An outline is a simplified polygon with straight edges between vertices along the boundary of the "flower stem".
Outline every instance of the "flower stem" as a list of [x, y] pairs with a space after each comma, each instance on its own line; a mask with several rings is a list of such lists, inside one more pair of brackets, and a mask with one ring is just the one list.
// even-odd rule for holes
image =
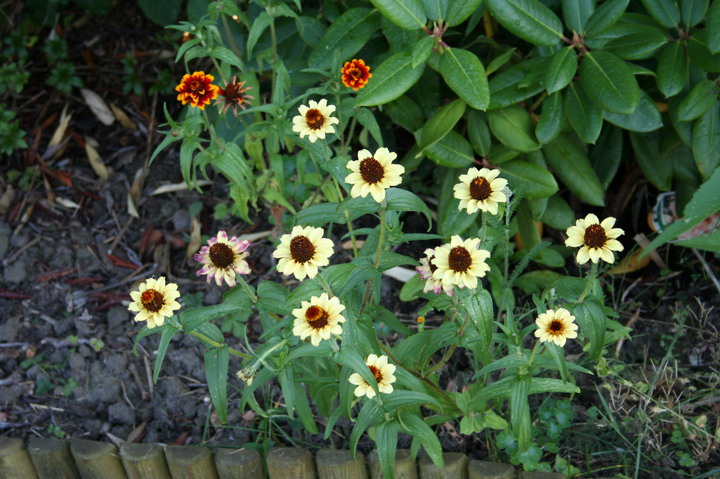
[[323, 288], [328, 294], [330, 297], [334, 296], [333, 292], [331, 288], [331, 287], [327, 281], [322, 275], [323, 274], [318, 274], [317, 277]]
[[592, 288], [593, 283], [597, 274], [598, 267], [598, 263], [592, 263], [591, 269], [589, 273], [586, 285], [582, 293], [578, 299], [577, 299], [576, 303], [581, 303], [589, 293]]
[[[387, 210], [387, 205], [385, 201], [381, 204], [380, 219], [380, 228], [377, 251], [376, 252], [376, 256], [372, 268], [377, 269], [379, 265], [385, 236], [385, 218]], [[361, 307], [358, 316], [362, 315], [370, 300], [372, 295], [372, 291], [374, 284], [374, 278], [371, 278], [367, 283]]]
[[214, 347], [219, 348], [225, 347], [230, 354], [246, 359], [250, 359], [253, 357], [229, 347], [223, 343], [219, 343], [198, 332], [194, 330], [187, 333], [196, 337], [201, 340], [209, 344]]
[[247, 283], [241, 276], [237, 276], [237, 280], [253, 303], [257, 303], [258, 302], [258, 298], [256, 294], [255, 294]]
[[527, 368], [531, 366], [533, 362], [537, 352], [539, 348], [542, 343], [539, 341], [537, 341], [529, 359], [527, 364]]

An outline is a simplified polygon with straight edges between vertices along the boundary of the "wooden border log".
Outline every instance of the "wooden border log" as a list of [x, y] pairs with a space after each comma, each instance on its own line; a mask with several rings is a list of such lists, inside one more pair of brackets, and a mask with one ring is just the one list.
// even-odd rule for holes
[[147, 478], [162, 479], [171, 479], [170, 472], [166, 462], [163, 448], [156, 444], [123, 443], [120, 448], [120, 454], [128, 479], [143, 479]]
[[521, 471], [519, 474], [519, 479], [567, 479], [567, 476], [565, 474], [552, 472], [531, 472]]
[[427, 454], [422, 454], [419, 459], [419, 473], [420, 479], [467, 479], [467, 473], [468, 459], [466, 455], [461, 453], [443, 453], [445, 465], [443, 468], [437, 468]]
[[357, 452], [355, 460], [349, 450], [327, 449], [320, 449], [316, 456], [319, 479], [367, 479], [367, 474], [365, 458], [361, 452]]
[[165, 456], [173, 479], [218, 479], [212, 453], [208, 448], [200, 446], [168, 446], [165, 450]]
[[257, 450], [249, 449], [231, 449], [221, 448], [215, 450], [214, 461], [220, 479], [252, 478], [257, 479], [262, 479], [264, 476], [261, 457]]
[[515, 470], [513, 466], [508, 464], [488, 462], [484, 461], [472, 460], [469, 462], [468, 471], [469, 479], [511, 479], [515, 478]]
[[80, 475], [84, 479], [125, 479], [126, 475], [117, 448], [114, 444], [104, 442], [75, 438], [71, 438], [70, 441], [71, 450]]
[[70, 445], [67, 441], [58, 439], [38, 438], [33, 438], [29, 441], [28, 450], [37, 475], [41, 479], [76, 479], [80, 476], [70, 449]]
[[268, 475], [270, 479], [316, 479], [315, 469], [311, 453], [307, 449], [297, 448], [276, 447], [269, 450], [267, 458]]
[[[395, 464], [394, 471], [395, 479], [417, 479], [418, 477], [416, 463], [409, 450], [399, 449], [396, 452]], [[376, 451], [372, 451], [369, 456], [371, 476], [374, 479], [384, 479], [381, 471], [377, 453]]]
[[33, 466], [31, 459], [23, 441], [19, 439], [7, 437], [0, 437], [0, 477], [10, 479], [37, 479], [37, 474]]

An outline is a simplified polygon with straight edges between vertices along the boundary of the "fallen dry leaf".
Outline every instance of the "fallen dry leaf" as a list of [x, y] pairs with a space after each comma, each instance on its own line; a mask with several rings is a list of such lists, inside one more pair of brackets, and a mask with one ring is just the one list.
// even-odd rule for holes
[[200, 247], [202, 242], [201, 237], [201, 226], [199, 221], [197, 217], [194, 217], [192, 221], [192, 230], [189, 243], [188, 242], [186, 253], [186, 259], [190, 259], [197, 252]]
[[128, 214], [132, 216], [132, 217], [139, 218], [139, 214], [136, 207], [135, 202], [132, 197], [132, 196], [129, 192], [127, 195], [127, 208]]
[[86, 103], [90, 108], [93, 113], [100, 122], [108, 126], [114, 123], [115, 117], [103, 99], [99, 95], [92, 91], [84, 88], [82, 88], [81, 93]]
[[81, 206], [73, 201], [69, 199], [61, 197], [55, 197], [55, 202], [61, 206], [68, 208], [75, 209], [79, 209]]
[[12, 185], [8, 184], [7, 187], [0, 197], [0, 213], [3, 214], [6, 212], [12, 203], [15, 197], [15, 193], [14, 189]]
[[111, 103], [110, 102], [110, 107], [115, 117], [120, 123], [124, 127], [134, 131], [137, 130], [137, 126], [128, 116], [123, 110]]
[[[168, 193], [188, 190], [188, 186], [184, 181], [179, 183], [162, 185], [154, 190], [150, 195], [156, 195]], [[212, 184], [212, 182], [207, 180], [198, 180], [196, 183], [198, 187], [206, 186]]]
[[48, 145], [48, 149], [56, 146], [60, 144], [64, 137], [70, 121], [72, 117], [72, 114], [67, 114], [68, 105], [66, 104], [62, 111], [60, 120], [59, 124], [52, 137]]
[[86, 138], [85, 145], [85, 149], [91, 166], [94, 172], [102, 179], [106, 181], [109, 179], [109, 172], [102, 159], [97, 151], [91, 144], [91, 138]]

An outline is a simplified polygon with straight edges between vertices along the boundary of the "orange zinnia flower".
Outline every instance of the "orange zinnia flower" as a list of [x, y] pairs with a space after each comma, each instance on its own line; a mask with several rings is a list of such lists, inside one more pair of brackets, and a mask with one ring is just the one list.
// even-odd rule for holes
[[365, 65], [365, 61], [354, 59], [350, 62], [346, 62], [342, 69], [342, 82], [347, 87], [353, 88], [353, 90], [357, 90], [365, 86], [372, 75], [370, 72], [370, 67]]
[[214, 75], [206, 74], [201, 70], [192, 74], [185, 74], [180, 83], [175, 89], [179, 92], [177, 99], [185, 105], [189, 102], [192, 107], [197, 107], [203, 110], [210, 102], [218, 96], [220, 88], [210, 83], [214, 80]]

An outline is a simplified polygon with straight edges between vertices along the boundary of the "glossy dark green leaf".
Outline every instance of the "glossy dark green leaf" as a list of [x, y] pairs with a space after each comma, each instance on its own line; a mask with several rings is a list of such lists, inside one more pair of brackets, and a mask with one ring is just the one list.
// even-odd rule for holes
[[399, 27], [410, 30], [416, 30], [421, 28], [425, 25], [427, 18], [421, 0], [370, 0], [373, 5], [387, 18]]
[[[138, 3], [146, 17], [155, 23], [164, 27], [175, 22], [179, 13], [180, 13], [182, 2], [181, 0], [143, 0], [138, 2]], [[92, 2], [93, 4], [102, 2]]]
[[595, 0], [562, 0], [561, 4], [562, 6], [563, 17], [566, 25], [569, 30], [578, 33], [584, 32], [587, 21], [593, 14], [595, 7]]
[[422, 128], [420, 132], [420, 137], [418, 144], [421, 152], [439, 141], [452, 130], [463, 115], [466, 109], [466, 103], [460, 99], [458, 99], [439, 108], [428, 120]]
[[402, 421], [401, 422], [404, 432], [417, 438], [436, 467], [440, 468], [444, 467], [444, 462], [442, 448], [438, 436], [426, 422], [420, 417], [414, 413], [409, 412], [405, 412], [401, 414]]
[[688, 42], [688, 51], [691, 61], [706, 71], [716, 73], [720, 72], [720, 53], [712, 53], [709, 47], [709, 36], [711, 29], [706, 29], [700, 30], [691, 36]]
[[204, 357], [204, 362], [206, 379], [211, 398], [219, 419], [222, 424], [227, 423], [227, 384], [229, 357], [228, 348], [211, 348], [206, 351]]
[[606, 123], [595, 145], [591, 150], [589, 156], [590, 161], [604, 189], [607, 189], [614, 178], [619, 167], [622, 156], [623, 146], [623, 133], [621, 129]]
[[519, 191], [523, 193], [523, 197], [529, 199], [539, 199], [548, 197], [556, 193], [559, 189], [554, 177], [548, 170], [537, 165], [523, 160], [515, 159], [502, 164], [502, 176], [508, 180], [509, 186], [513, 191]]
[[654, 53], [668, 42], [668, 38], [666, 33], [656, 28], [645, 28], [640, 32], [636, 31], [609, 41], [604, 48], [622, 59], [631, 60], [637, 60], [650, 58]]
[[720, 53], [720, 0], [714, 0], [708, 11], [706, 19], [707, 39], [707, 47], [711, 53]]
[[540, 146], [535, 138], [533, 124], [529, 113], [519, 105], [513, 106], [488, 112], [488, 116], [490, 128], [494, 136], [503, 144], [509, 148], [522, 152], [528, 152], [537, 150]]
[[708, 8], [709, 0], [682, 0], [680, 3], [682, 20], [685, 25], [691, 27], [696, 25], [701, 22], [704, 18]]
[[547, 161], [553, 169], [554, 173], [573, 194], [586, 203], [597, 206], [604, 206], [604, 190], [582, 146], [569, 136], [563, 135], [547, 145], [543, 149]]
[[541, 218], [541, 221], [551, 227], [558, 230], [565, 230], [574, 224], [575, 220], [575, 213], [568, 203], [559, 195], [552, 195], [549, 199], [545, 210]]
[[516, 52], [516, 48], [511, 48], [506, 51], [493, 59], [488, 65], [486, 69], [487, 75], [490, 75], [499, 69], [509, 61]]
[[553, 55], [549, 65], [545, 71], [544, 80], [546, 90], [551, 94], [564, 88], [571, 82], [576, 73], [578, 64], [576, 52], [573, 47], [566, 47], [559, 50]]
[[408, 30], [401, 28], [385, 17], [381, 16], [380, 26], [384, 37], [390, 46], [389, 54], [404, 52], [411, 52], [412, 50], [421, 39], [428, 36], [423, 30]]
[[535, 95], [544, 89], [543, 76], [539, 76], [537, 82], [533, 84], [521, 87], [520, 83], [532, 73], [536, 74], [544, 72], [548, 65], [549, 61], [549, 57], [541, 57], [527, 60], [521, 62], [508, 68], [504, 71], [495, 75], [489, 82], [490, 94], [490, 102], [489, 109], [496, 109], [514, 105]]
[[422, 109], [411, 99], [406, 95], [398, 98], [394, 101], [385, 105], [385, 111], [393, 122], [411, 132], [414, 132], [421, 128], [424, 122], [424, 117]]
[[642, 2], [649, 14], [660, 24], [669, 28], [677, 26], [681, 20], [680, 11], [675, 0], [642, 0]]
[[568, 121], [571, 126], [583, 142], [588, 143], [594, 143], [601, 131], [603, 119], [603, 113], [588, 97], [583, 90], [581, 85], [574, 83], [569, 86], [565, 92], [565, 109]]
[[431, 36], [424, 36], [420, 41], [416, 43], [412, 51], [412, 67], [414, 68], [423, 63], [428, 59], [432, 51], [436, 44], [435, 38]]
[[331, 68], [335, 54], [343, 61], [350, 58], [359, 51], [376, 32], [378, 17], [377, 12], [368, 8], [351, 8], [335, 19], [311, 53], [308, 61], [310, 66], [314, 68]]
[[362, 435], [369, 427], [373, 425], [378, 418], [382, 415], [383, 411], [377, 405], [376, 401], [366, 401], [356, 419], [350, 437], [350, 450], [354, 455], [358, 443]]
[[639, 103], [640, 97], [640, 89], [637, 82], [632, 73], [625, 63], [616, 56], [610, 53], [602, 51], [587, 52], [580, 65], [580, 79], [586, 93], [598, 106], [604, 110], [616, 113], [632, 113]]
[[415, 68], [411, 67], [412, 59], [411, 55], [404, 53], [398, 53], [384, 60], [373, 72], [373, 79], [361, 90], [356, 99], [356, 106], [373, 106], [388, 103], [399, 97], [414, 85], [420, 78], [424, 70], [424, 64]]
[[375, 430], [378, 459], [382, 476], [386, 478], [391, 478], [395, 477], [395, 461], [397, 446], [399, 425], [395, 420], [388, 422], [382, 422], [376, 426]]
[[535, 134], [538, 140], [542, 144], [547, 144], [556, 138], [561, 132], [565, 122], [564, 100], [561, 92], [555, 92], [547, 97], [543, 100], [541, 115], [540, 119], [536, 125]]
[[689, 122], [681, 121], [678, 116], [678, 106], [681, 100], [678, 95], [669, 99], [667, 103], [668, 107], [668, 112], [671, 123], [678, 136], [686, 146], [690, 146], [692, 142], [692, 129], [693, 123]]
[[474, 151], [481, 156], [486, 156], [489, 154], [492, 144], [492, 140], [489, 128], [487, 124], [487, 115], [475, 110], [471, 110], [468, 115], [468, 121], [467, 125], [468, 131], [468, 138]]
[[693, 130], [692, 149], [697, 167], [701, 174], [703, 179], [707, 179], [720, 164], [720, 102], [716, 101], [713, 107], [700, 117], [695, 123]]
[[661, 155], [660, 146], [660, 140], [662, 136], [659, 131], [648, 133], [643, 134], [631, 132], [630, 137], [636, 159], [647, 180], [654, 186], [663, 191], [667, 191], [671, 188], [672, 174], [673, 167], [671, 158], [666, 156]]
[[600, 5], [588, 20], [586, 27], [586, 36], [593, 37], [603, 32], [618, 22], [628, 6], [629, 0], [608, 0]]
[[465, 138], [457, 132], [452, 131], [444, 137], [438, 142], [426, 149], [425, 153], [431, 160], [440, 165], [452, 168], [466, 167], [472, 164], [473, 160], [473, 151], [471, 146]]
[[359, 123], [366, 128], [378, 145], [384, 145], [383, 140], [381, 132], [380, 127], [373, 113], [368, 109], [364, 108], [360, 108], [356, 111], [355, 115]]
[[657, 130], [663, 126], [662, 117], [655, 103], [652, 99], [645, 91], [641, 91], [641, 97], [640, 102], [634, 112], [630, 114], [621, 114], [604, 112], [604, 118], [609, 122], [630, 131], [647, 132]]
[[480, 110], [484, 110], [488, 107], [490, 96], [486, 73], [482, 64], [475, 54], [459, 48], [445, 49], [440, 62], [440, 71], [447, 85], [471, 107]]
[[678, 107], [678, 119], [685, 122], [694, 120], [700, 117], [714, 105], [718, 98], [719, 88], [716, 82], [709, 80], [703, 80], [694, 86], [681, 102]]
[[448, 2], [453, 0], [422, 0], [423, 7], [428, 19], [437, 21], [446, 19], [446, 17], [448, 6]]
[[538, 0], [488, 0], [487, 5], [492, 15], [502, 26], [515, 35], [535, 45], [552, 46], [558, 43], [563, 35], [563, 28], [562, 23], [555, 13]]
[[386, 200], [389, 211], [399, 211], [403, 212], [408, 211], [418, 212], [424, 214], [430, 226], [432, 226], [432, 218], [430, 210], [423, 200], [413, 193], [407, 190], [400, 188], [389, 188], [386, 192]]
[[269, 26], [272, 21], [272, 17], [263, 11], [254, 19], [248, 35], [246, 47], [248, 58], [253, 58], [252, 54], [254, 47], [263, 33]]
[[688, 59], [686, 54], [684, 45], [679, 42], [674, 42], [666, 46], [659, 56], [657, 70], [657, 82], [658, 88], [667, 98], [681, 92], [688, 80]]
[[485, 0], [450, 0], [447, 9], [446, 24], [451, 27], [458, 25], [465, 21], [469, 17], [480, 8], [484, 1]]

